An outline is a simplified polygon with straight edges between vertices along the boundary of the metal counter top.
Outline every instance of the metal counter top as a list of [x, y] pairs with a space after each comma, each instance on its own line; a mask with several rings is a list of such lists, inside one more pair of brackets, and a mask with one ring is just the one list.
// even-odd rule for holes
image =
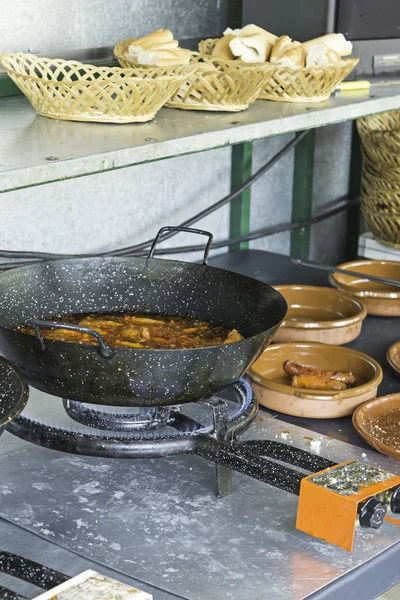
[[371, 114], [400, 108], [400, 85], [373, 87], [373, 92], [348, 92], [335, 94], [326, 102], [314, 105], [282, 102], [256, 101], [248, 110], [237, 113], [209, 113], [201, 111], [162, 109], [153, 121], [147, 123], [122, 125], [60, 121], [38, 116], [24, 96], [0, 98], [0, 193], [31, 186], [131, 166], [142, 163], [297, 131], [314, 128]]
[[[400, 532], [397, 527], [387, 525], [378, 531], [357, 530], [354, 552], [349, 553], [309, 537], [294, 528], [297, 497], [239, 474], [234, 474], [234, 494], [220, 501], [214, 496], [214, 464], [194, 456], [181, 456], [160, 460], [122, 460], [79, 457], [48, 450], [19, 441], [6, 433], [0, 441], [0, 533], [3, 547], [71, 575], [90, 567], [152, 592], [155, 600], [172, 600], [178, 598], [189, 600], [303, 600], [340, 600], [353, 597], [370, 600], [400, 581]], [[320, 434], [314, 421], [298, 420], [296, 425], [288, 422], [289, 418], [261, 412], [244, 437], [248, 439], [277, 439], [310, 450], [310, 437], [321, 441], [320, 454], [337, 461], [355, 457], [399, 474], [400, 464], [369, 449], [360, 448]], [[243, 251], [215, 257], [210, 263], [266, 280], [272, 277], [276, 283], [305, 281], [299, 267], [290, 267], [287, 258], [259, 251]], [[376, 346], [367, 340], [376, 330], [367, 322], [362, 335], [363, 349], [372, 355]], [[49, 404], [48, 416], [52, 418], [55, 399], [33, 390], [32, 400]], [[387, 321], [393, 337], [395, 319], [379, 319], [380, 337]], [[346, 418], [330, 423], [339, 435]], [[385, 384], [394, 389], [389, 372], [385, 370]], [[313, 270], [312, 283], [324, 283]], [[12, 586], [5, 576], [0, 576], [0, 584]]]

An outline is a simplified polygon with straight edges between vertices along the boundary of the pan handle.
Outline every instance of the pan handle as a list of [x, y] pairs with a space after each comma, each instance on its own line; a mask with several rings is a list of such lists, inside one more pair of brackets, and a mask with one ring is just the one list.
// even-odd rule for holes
[[99, 343], [100, 353], [103, 357], [108, 358], [112, 357], [114, 355], [114, 351], [109, 346], [105, 344], [104, 340], [101, 334], [96, 331], [89, 328], [76, 325], [57, 323], [48, 321], [32, 319], [25, 322], [25, 325], [34, 329], [36, 337], [39, 341], [43, 350], [45, 349], [45, 342], [43, 337], [41, 334], [41, 328], [60, 329], [76, 331], [90, 335], [96, 338]]
[[203, 264], [206, 265], [208, 264], [208, 257], [213, 239], [213, 235], [208, 231], [191, 228], [176, 226], [167, 226], [160, 229], [155, 238], [153, 242], [148, 255], [147, 258], [153, 258], [156, 247], [164, 233], [168, 231], [184, 232], [198, 234], [208, 237], [208, 241], [205, 248], [203, 259]]

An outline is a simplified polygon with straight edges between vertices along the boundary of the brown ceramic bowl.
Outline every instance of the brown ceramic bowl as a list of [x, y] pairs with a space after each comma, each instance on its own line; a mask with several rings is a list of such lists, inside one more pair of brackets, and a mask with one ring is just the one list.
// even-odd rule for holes
[[376, 437], [371, 430], [371, 426], [376, 418], [381, 415], [400, 409], [400, 393], [397, 393], [376, 398], [365, 403], [357, 408], [353, 415], [353, 425], [364, 440], [370, 445], [381, 453], [394, 458], [400, 461], [400, 450], [388, 445]]
[[[362, 301], [367, 310], [368, 314], [379, 316], [400, 316], [400, 288], [361, 279], [339, 273], [334, 273], [330, 275], [330, 281], [332, 285], [350, 294], [356, 298]], [[350, 270], [400, 281], [400, 261], [366, 260], [360, 260], [339, 265], [339, 269]]]
[[[376, 396], [378, 386], [383, 378], [382, 369], [376, 361], [366, 355], [351, 349], [343, 347], [309, 342], [311, 343], [300, 343], [274, 344], [268, 347], [254, 364], [249, 372], [254, 392], [259, 403], [275, 411], [295, 416], [310, 418], [337, 418], [352, 414], [356, 407], [362, 403]], [[351, 371], [356, 378], [356, 386], [342, 391], [328, 391], [308, 390], [292, 387], [290, 377], [285, 373], [283, 365], [289, 358], [303, 364], [329, 370]]]
[[390, 346], [387, 352], [387, 359], [396, 377], [400, 379], [400, 341], [399, 341]]
[[367, 315], [367, 311], [361, 302], [344, 292], [327, 287], [323, 287], [296, 285], [285, 285], [281, 286], [274, 286], [286, 299], [288, 306], [288, 312], [283, 322], [274, 337], [273, 342], [293, 342], [302, 341], [321, 342], [326, 344], [337, 345], [346, 344], [357, 338], [361, 331], [362, 323]]

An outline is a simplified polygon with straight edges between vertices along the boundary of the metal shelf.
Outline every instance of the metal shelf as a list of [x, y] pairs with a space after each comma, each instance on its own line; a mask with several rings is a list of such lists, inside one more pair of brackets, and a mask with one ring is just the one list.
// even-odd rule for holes
[[372, 94], [357, 92], [337, 94], [324, 103], [313, 105], [258, 101], [246, 111], [238, 113], [213, 113], [162, 109], [154, 121], [143, 124], [118, 125], [57, 121], [38, 116], [23, 95], [0, 99], [0, 193], [56, 181], [107, 171], [171, 157], [254, 140], [301, 130], [314, 128], [371, 114], [400, 108], [400, 85], [374, 87]]

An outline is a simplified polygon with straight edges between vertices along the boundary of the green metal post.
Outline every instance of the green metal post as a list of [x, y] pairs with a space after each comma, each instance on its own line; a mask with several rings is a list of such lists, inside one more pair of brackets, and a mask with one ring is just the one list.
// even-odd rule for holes
[[[251, 189], [249, 188], [230, 202], [230, 237], [247, 234], [250, 230]], [[231, 190], [235, 189], [240, 186], [243, 182], [250, 178], [252, 174], [252, 142], [246, 142], [246, 143], [234, 145], [232, 151]], [[234, 251], [248, 248], [248, 242], [244, 242], [230, 247], [230, 251]]]
[[[295, 149], [295, 159], [293, 181], [292, 222], [308, 219], [312, 216], [312, 199], [314, 166], [315, 130], [310, 130], [308, 134], [299, 142]], [[291, 235], [291, 248], [290, 253], [293, 257], [307, 260], [309, 258], [310, 236], [310, 227], [305, 227], [293, 231]]]
[[[363, 161], [361, 151], [360, 138], [354, 121], [352, 131], [351, 152], [350, 169], [349, 196], [354, 197], [359, 195], [361, 190], [362, 172]], [[357, 204], [348, 209], [347, 230], [346, 260], [353, 260], [357, 258], [358, 254], [358, 241], [360, 233], [361, 221], [360, 206]]]

